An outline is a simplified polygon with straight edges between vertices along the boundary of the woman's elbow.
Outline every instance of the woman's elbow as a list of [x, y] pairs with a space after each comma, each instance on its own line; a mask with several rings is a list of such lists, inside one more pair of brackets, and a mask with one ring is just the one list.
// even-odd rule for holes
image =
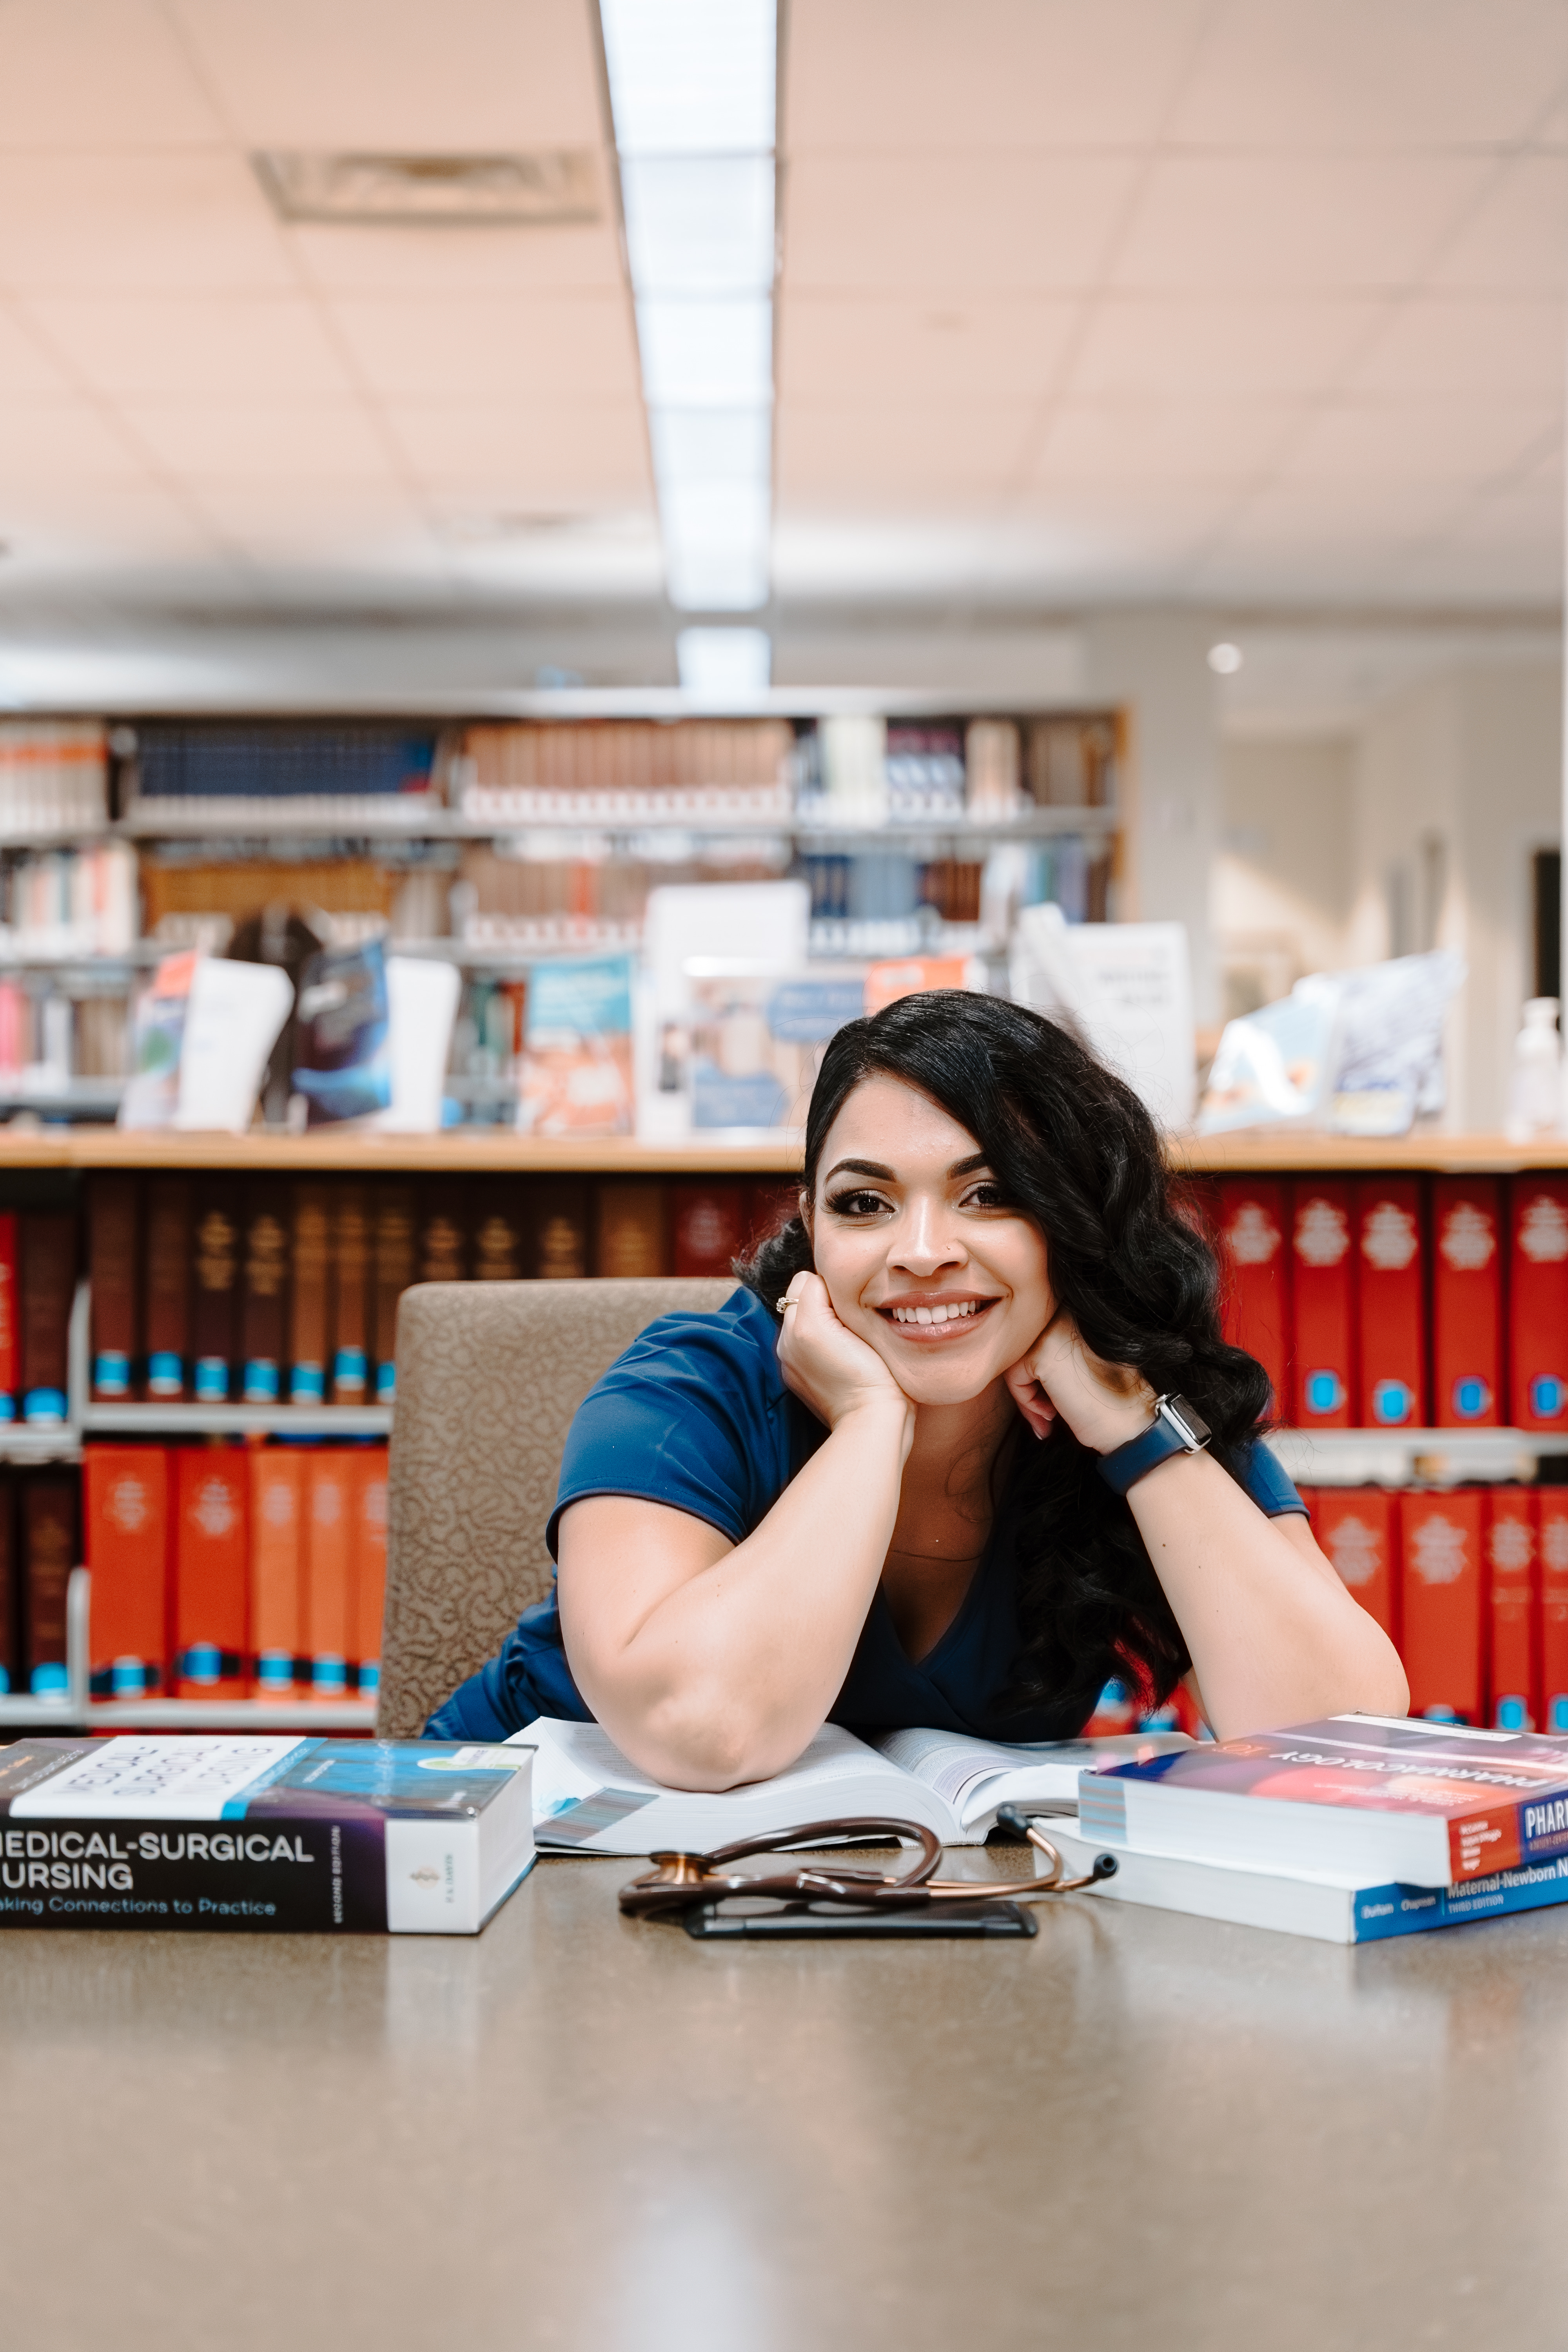
[[637, 1704], [616, 1706], [613, 1702], [595, 1711], [631, 1760], [664, 1784], [703, 1792], [721, 1792], [770, 1776], [795, 1759], [798, 1746], [784, 1754], [764, 1723], [722, 1691], [689, 1687]]
[[1410, 1692], [1404, 1666], [1391, 1639], [1369, 1619], [1366, 1625], [1374, 1637], [1363, 1644], [1362, 1653], [1349, 1666], [1345, 1677], [1347, 1696], [1342, 1704], [1342, 1711], [1402, 1718], [1409, 1713]]

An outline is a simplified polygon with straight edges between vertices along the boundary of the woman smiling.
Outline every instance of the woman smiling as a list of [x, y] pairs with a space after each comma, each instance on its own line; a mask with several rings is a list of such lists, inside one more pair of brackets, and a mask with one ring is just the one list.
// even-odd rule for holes
[[1016, 1742], [1075, 1736], [1112, 1675], [1156, 1704], [1184, 1677], [1220, 1738], [1349, 1708], [1403, 1714], [1408, 1698], [1397, 1654], [1317, 1549], [1297, 1494], [1258, 1436], [1269, 1395], [1262, 1369], [1220, 1338], [1217, 1269], [1137, 1097], [1062, 1030], [1002, 1000], [946, 991], [910, 997], [839, 1032], [827, 1050], [809, 1110], [800, 1214], [738, 1271], [744, 1286], [717, 1314], [672, 1315], [650, 1326], [585, 1400], [570, 1431], [550, 1536], [558, 1589], [430, 1721], [432, 1737], [497, 1739], [542, 1714], [599, 1719], [632, 1760], [668, 1783], [716, 1790], [779, 1771], [828, 1718], [866, 1732], [921, 1724]]

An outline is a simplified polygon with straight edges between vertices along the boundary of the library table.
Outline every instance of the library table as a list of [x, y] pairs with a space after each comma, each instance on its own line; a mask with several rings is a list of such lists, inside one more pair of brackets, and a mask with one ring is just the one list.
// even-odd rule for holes
[[1350, 1950], [1080, 1897], [1045, 1908], [1034, 1942], [715, 1947], [618, 1917], [615, 1889], [635, 1864], [545, 1861], [477, 1941], [9, 1932], [0, 1953], [0, 2292], [8, 2345], [141, 2352], [331, 2352], [384, 2345], [467, 2352], [864, 2352], [864, 2347], [1073, 2347], [1073, 2352], [1333, 2352], [1552, 2340], [1568, 2293], [1568, 1912], [1550, 1913]]

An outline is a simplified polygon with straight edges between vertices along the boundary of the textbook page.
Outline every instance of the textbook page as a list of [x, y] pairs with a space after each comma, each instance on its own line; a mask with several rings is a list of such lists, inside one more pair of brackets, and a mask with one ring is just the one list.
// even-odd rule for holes
[[1194, 1744], [1184, 1735], [1152, 1733], [1010, 1746], [939, 1730], [909, 1727], [885, 1734], [875, 1742], [878, 1752], [905, 1773], [931, 1789], [953, 1813], [964, 1834], [952, 1842], [978, 1842], [994, 1822], [997, 1808], [1004, 1802], [1066, 1802], [1076, 1811], [1079, 1772], [1138, 1760]]

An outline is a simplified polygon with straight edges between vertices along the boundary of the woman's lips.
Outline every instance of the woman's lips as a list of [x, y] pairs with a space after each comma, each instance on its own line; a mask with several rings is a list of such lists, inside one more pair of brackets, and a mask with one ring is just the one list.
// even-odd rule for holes
[[922, 1346], [949, 1343], [974, 1330], [989, 1308], [998, 1302], [993, 1297], [902, 1302], [876, 1309], [881, 1318], [900, 1339]]

